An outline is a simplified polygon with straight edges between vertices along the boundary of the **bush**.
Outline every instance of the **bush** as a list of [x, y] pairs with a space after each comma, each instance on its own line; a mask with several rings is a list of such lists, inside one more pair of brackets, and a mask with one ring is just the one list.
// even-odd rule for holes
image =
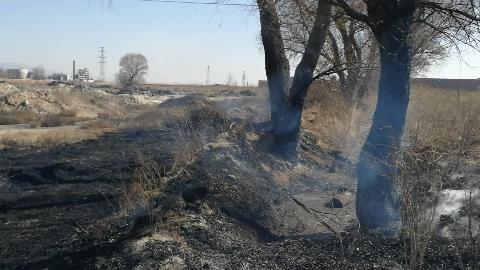
[[159, 197], [165, 188], [168, 180], [164, 175], [161, 166], [154, 161], [140, 155], [138, 156], [136, 161], [137, 165], [134, 171], [133, 177], [131, 182], [124, 185], [123, 191], [119, 201], [121, 209], [128, 215], [141, 215], [147, 212], [153, 222], [154, 219], [153, 214], [153, 208], [155, 204], [155, 198]]
[[[445, 224], [440, 224], [443, 218], [440, 214], [444, 209], [439, 208], [440, 204], [448, 203], [453, 198], [445, 198], [445, 189], [453, 186], [457, 189], [466, 190], [471, 195], [473, 189], [478, 189], [478, 184], [475, 188], [471, 183], [462, 183], [451, 176], [461, 172], [468, 171], [468, 161], [480, 141], [480, 127], [477, 122], [467, 118], [459, 123], [451, 123], [459, 129], [447, 132], [439, 132], [434, 129], [426, 132], [418, 130], [410, 133], [409, 146], [398, 152], [397, 173], [394, 178], [400, 196], [403, 231], [404, 238], [408, 248], [406, 252], [410, 269], [422, 269], [427, 246], [434, 233], [432, 229], [436, 226], [441, 229]], [[472, 245], [472, 253], [476, 254], [476, 239], [472, 237], [471, 228], [464, 234], [470, 234]], [[460, 208], [469, 208], [468, 221], [473, 222], [471, 199], [469, 204], [465, 204]], [[423, 128], [418, 125], [418, 129]]]

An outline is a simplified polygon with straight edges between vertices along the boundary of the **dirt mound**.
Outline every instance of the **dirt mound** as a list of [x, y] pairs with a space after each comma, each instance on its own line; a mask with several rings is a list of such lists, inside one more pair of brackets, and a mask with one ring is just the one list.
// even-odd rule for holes
[[8, 93], [0, 99], [0, 106], [1, 110], [8, 112], [17, 111], [30, 111], [34, 113], [43, 114], [55, 114], [60, 113], [65, 105], [55, 96], [49, 92], [45, 91], [18, 91]]
[[[0, 91], [3, 85], [4, 93], [0, 92], [0, 111], [5, 113], [16, 114], [27, 113], [33, 116], [50, 115], [58, 115], [68, 111], [78, 117], [89, 118], [94, 118], [101, 115], [121, 116], [125, 110], [123, 106], [132, 102], [125, 102], [123, 98], [113, 95], [99, 89], [95, 89], [88, 92], [84, 92], [80, 90], [75, 90], [73, 86], [65, 85], [58, 85], [54, 87], [40, 86], [42, 87], [32, 87], [22, 86], [22, 90], [16, 87], [8, 84], [0, 84]], [[19, 122], [20, 125], [27, 122]], [[33, 117], [30, 122], [34, 121]]]
[[0, 83], [0, 95], [3, 95], [8, 93], [13, 92], [19, 91], [19, 89], [15, 86], [5, 82], [1, 82], [3, 83]]

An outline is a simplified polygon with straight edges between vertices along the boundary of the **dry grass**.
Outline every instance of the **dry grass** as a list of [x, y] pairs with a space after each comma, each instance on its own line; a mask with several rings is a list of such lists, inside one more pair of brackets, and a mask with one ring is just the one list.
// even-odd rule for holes
[[[397, 162], [397, 174], [394, 178], [401, 198], [401, 205], [403, 232], [407, 243], [406, 256], [407, 263], [411, 269], [423, 269], [424, 258], [428, 243], [433, 235], [433, 226], [447, 226], [439, 224], [439, 204], [443, 190], [451, 186], [465, 190], [471, 195], [479, 186], [475, 182], [476, 176], [468, 174], [473, 166], [478, 166], [479, 162], [477, 154], [480, 141], [480, 124], [478, 116], [471, 114], [479, 109], [469, 102], [480, 99], [480, 93], [463, 92], [440, 92], [423, 90], [414, 94], [415, 100], [409, 113], [411, 117], [419, 117], [416, 123], [410, 118], [408, 132], [405, 140], [409, 143], [403, 149], [399, 150]], [[471, 240], [471, 253], [477, 256], [476, 237], [472, 237], [472, 227], [462, 233], [469, 236]], [[456, 180], [452, 180], [451, 176], [459, 173], [465, 176], [465, 183]], [[472, 207], [470, 199], [470, 206], [464, 205], [470, 213], [468, 219], [471, 225], [475, 218], [472, 214]], [[427, 100], [443, 102], [439, 104], [427, 102]], [[470, 97], [462, 100], [462, 94]], [[453, 97], [458, 98], [454, 103]]]
[[[323, 140], [319, 143], [325, 147], [340, 150], [353, 158], [357, 157], [368, 133], [376, 101], [376, 93], [372, 92], [354, 106], [345, 100], [341, 93], [334, 87], [323, 87], [315, 89], [310, 89], [304, 111], [302, 125], [303, 127], [316, 133]], [[459, 137], [459, 134], [465, 134], [468, 129], [472, 131], [480, 127], [480, 92], [475, 92], [435, 89], [413, 84], [411, 91], [411, 98], [407, 116], [406, 131], [406, 138], [411, 138], [414, 133], [417, 140], [431, 141], [431, 138], [448, 140]]]
[[90, 119], [92, 118], [85, 117], [81, 117], [77, 116], [78, 112], [78, 111], [70, 109], [70, 110], [67, 109], [58, 114], [53, 114], [45, 115], [41, 117], [39, 122], [39, 126], [44, 127], [58, 127], [70, 125], [74, 125], [76, 123], [85, 121]]
[[23, 124], [28, 124], [32, 122], [36, 122], [38, 121], [40, 117], [38, 114], [28, 111], [13, 111], [11, 112], [1, 112], [0, 115], [0, 125], [4, 125]]
[[375, 94], [366, 95], [362, 100], [356, 100], [356, 104], [353, 106], [350, 101], [347, 101], [342, 93], [333, 85], [328, 86], [316, 87], [309, 90], [303, 114], [302, 127], [307, 129], [317, 134], [322, 140], [319, 145], [326, 148], [337, 149], [352, 157], [357, 156], [367, 135], [370, 121], [374, 109], [375, 99]]
[[411, 102], [408, 114], [407, 133], [408, 137], [415, 137], [417, 140], [430, 141], [434, 138], [436, 140], [450, 141], [470, 135], [480, 128], [480, 92], [475, 92], [431, 89], [423, 86], [419, 86], [412, 89]]
[[[162, 166], [156, 162], [140, 154], [137, 159], [137, 164], [131, 184], [125, 185], [123, 194], [120, 199], [120, 204], [125, 213], [131, 215], [145, 214], [148, 213], [153, 220], [152, 214], [153, 210], [154, 200], [160, 196], [172, 176], [178, 174], [183, 170], [193, 164], [206, 143], [215, 140], [216, 136], [224, 132], [228, 127], [227, 123], [222, 114], [215, 110], [212, 104], [205, 102], [201, 102], [196, 105], [186, 108], [175, 108], [167, 110], [159, 110], [158, 108], [136, 117], [137, 120], [159, 119], [157, 117], [163, 117], [162, 122], [158, 124], [167, 129], [174, 135], [174, 139], [172, 148], [173, 154], [172, 165], [168, 167]], [[148, 129], [153, 126], [147, 124]], [[169, 112], [169, 117], [164, 116]]]
[[57, 114], [45, 114], [41, 115], [30, 111], [22, 111], [2, 112], [0, 116], [0, 125], [27, 124], [36, 127], [59, 127], [63, 126], [72, 125], [76, 123], [86, 121], [92, 118], [86, 117], [81, 117], [77, 116], [78, 111], [70, 109], [66, 109]]
[[174, 158], [173, 159], [172, 171], [175, 173], [183, 168], [187, 167], [195, 162], [197, 156], [205, 144], [213, 140], [218, 135], [228, 130], [229, 124], [225, 116], [217, 111], [212, 104], [205, 102], [200, 105], [195, 106], [191, 108], [182, 116], [168, 119], [166, 126], [175, 136]]
[[153, 208], [155, 198], [158, 198], [165, 188], [168, 182], [168, 178], [165, 177], [164, 169], [157, 163], [139, 154], [136, 161], [137, 165], [134, 172], [132, 180], [129, 184], [124, 184], [123, 192], [119, 199], [120, 206], [124, 213], [130, 215], [141, 215], [147, 213], [153, 222]]
[[21, 146], [53, 146], [66, 144], [88, 139], [94, 139], [101, 135], [103, 131], [97, 130], [90, 130], [74, 128], [66, 128], [42, 129], [18, 129], [0, 130], [0, 148], [7, 148]]
[[[441, 213], [445, 209], [440, 209], [440, 200], [452, 200], [443, 194], [443, 190], [450, 186], [458, 186], [470, 195], [470, 200], [461, 208], [466, 211], [469, 224], [477, 224], [480, 216], [474, 217], [472, 209], [472, 194], [480, 187], [468, 172], [468, 166], [465, 166], [471, 158], [472, 151], [478, 147], [478, 141], [480, 137], [480, 133], [473, 134], [468, 131], [464, 134], [456, 134], [462, 139], [454, 138], [439, 138], [431, 137], [418, 140], [419, 136], [415, 136], [409, 146], [400, 150], [396, 165], [398, 170], [394, 178], [401, 200], [401, 208], [403, 232], [406, 248], [405, 253], [406, 263], [410, 269], [416, 270], [423, 269], [424, 259], [428, 244], [434, 233], [434, 227], [438, 231], [449, 224], [443, 224]], [[463, 232], [458, 227], [456, 232], [470, 239], [470, 251], [474, 259], [478, 253], [476, 245], [478, 234], [473, 231], [471, 226]], [[453, 180], [451, 176], [460, 172], [465, 175], [466, 183], [461, 183], [457, 180]], [[467, 263], [478, 264], [475, 260]]]

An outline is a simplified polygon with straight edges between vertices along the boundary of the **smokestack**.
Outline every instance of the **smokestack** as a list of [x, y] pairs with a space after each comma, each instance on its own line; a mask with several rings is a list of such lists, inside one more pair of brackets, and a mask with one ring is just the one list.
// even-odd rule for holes
[[73, 62], [73, 69], [72, 76], [72, 80], [75, 80], [75, 69], [76, 71], [75, 66], [76, 63], [74, 59]]

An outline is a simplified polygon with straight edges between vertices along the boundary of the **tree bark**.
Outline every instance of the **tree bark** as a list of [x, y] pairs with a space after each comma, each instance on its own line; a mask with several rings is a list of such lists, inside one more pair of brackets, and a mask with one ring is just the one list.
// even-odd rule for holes
[[[273, 146], [273, 152], [288, 159], [296, 158], [299, 143], [302, 111], [308, 88], [312, 82], [314, 72], [319, 60], [320, 54], [326, 40], [331, 16], [331, 5], [326, 0], [318, 0], [316, 15], [314, 24], [309, 36], [305, 51], [300, 62], [295, 71], [291, 86], [286, 96], [285, 103], [275, 106], [275, 111], [272, 110], [272, 133], [274, 141]], [[271, 95], [270, 99], [273, 107], [278, 100], [274, 100]], [[269, 87], [270, 85], [270, 77], [269, 79]]]
[[[404, 10], [392, 19], [384, 19], [387, 24], [379, 25], [373, 30], [380, 48], [381, 75], [379, 85], [377, 105], [374, 113], [372, 125], [366, 142], [361, 153], [357, 169], [358, 180], [356, 206], [357, 216], [362, 230], [378, 230], [388, 233], [396, 231], [393, 227], [399, 219], [398, 201], [394, 189], [392, 178], [396, 151], [400, 145], [404, 129], [410, 91], [410, 77], [411, 61], [410, 44], [408, 38], [412, 21], [413, 13], [413, 8]], [[386, 18], [386, 14], [381, 14]]]
[[287, 99], [286, 94], [288, 88], [290, 77], [290, 69], [289, 62], [285, 53], [284, 43], [281, 32], [280, 24], [274, 1], [270, 0], [257, 0], [260, 16], [262, 42], [264, 47], [265, 57], [265, 67], [268, 85], [270, 102], [271, 121], [271, 125], [270, 129], [275, 130], [275, 127], [282, 125], [282, 112], [286, 111], [286, 103]]

